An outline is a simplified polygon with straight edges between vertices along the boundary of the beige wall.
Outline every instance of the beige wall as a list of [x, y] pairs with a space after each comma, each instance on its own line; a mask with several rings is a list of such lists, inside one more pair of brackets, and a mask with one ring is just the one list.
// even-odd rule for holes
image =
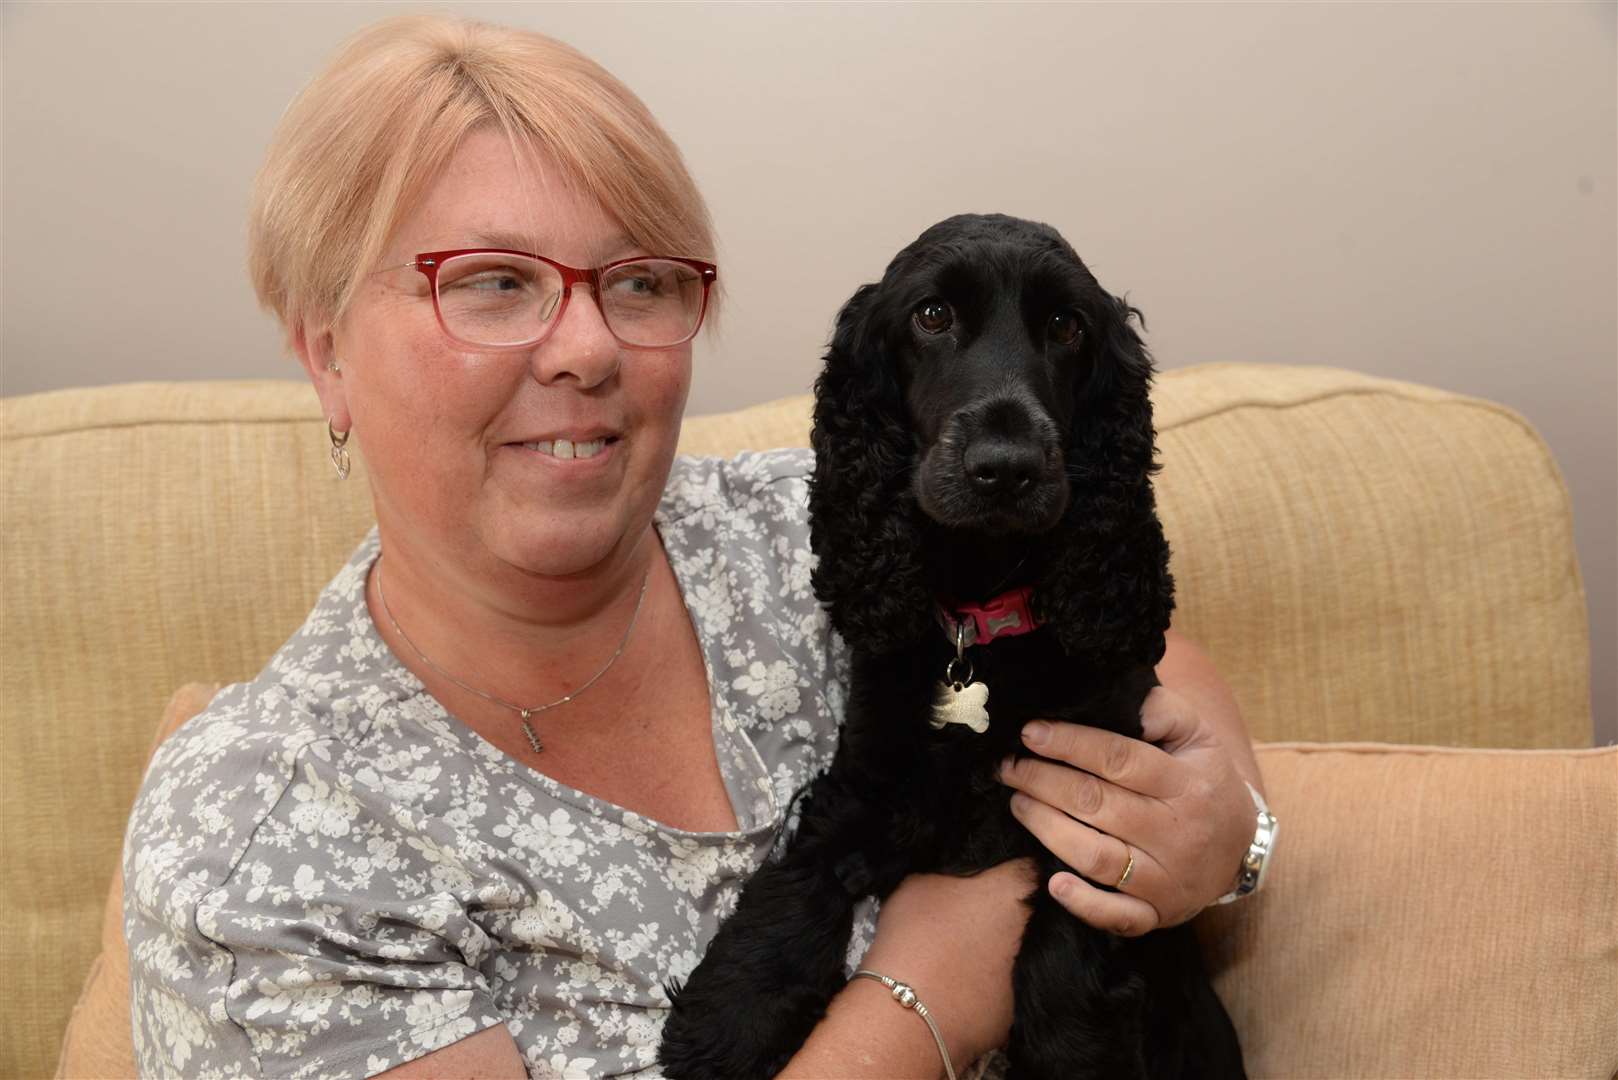
[[[542, 29], [577, 44], [626, 79], [671, 129], [708, 195], [720, 228], [729, 310], [722, 331], [701, 347], [692, 408], [707, 412], [807, 389], [836, 306], [927, 223], [958, 210], [1001, 210], [1046, 220], [1063, 229], [1107, 285], [1143, 307], [1162, 366], [1231, 359], [1340, 365], [1476, 393], [1515, 406], [1543, 431], [1570, 481], [1592, 617], [1598, 734], [1618, 738], [1618, 554], [1618, 253], [1618, 119], [1613, 4], [762, 5], [447, 5], [450, 10]], [[435, 9], [401, 4], [74, 4], [3, 3], [3, 392], [128, 380], [296, 374], [269, 322], [256, 311], [240, 266], [248, 182], [280, 110], [345, 33], [390, 11]]]

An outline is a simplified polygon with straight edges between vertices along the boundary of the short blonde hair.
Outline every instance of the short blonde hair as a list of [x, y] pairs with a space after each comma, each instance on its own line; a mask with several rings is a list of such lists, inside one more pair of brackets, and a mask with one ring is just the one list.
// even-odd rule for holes
[[279, 124], [253, 189], [249, 219], [248, 268], [261, 305], [276, 315], [290, 336], [307, 321], [334, 323], [342, 317], [361, 279], [375, 268], [398, 224], [425, 192], [468, 131], [495, 124], [514, 141], [547, 153], [579, 189], [595, 199], [623, 225], [632, 241], [651, 253], [714, 259], [710, 216], [677, 148], [640, 100], [610, 73], [568, 45], [534, 32], [439, 16], [404, 16], [379, 21], [349, 39], [326, 69], [295, 98]]

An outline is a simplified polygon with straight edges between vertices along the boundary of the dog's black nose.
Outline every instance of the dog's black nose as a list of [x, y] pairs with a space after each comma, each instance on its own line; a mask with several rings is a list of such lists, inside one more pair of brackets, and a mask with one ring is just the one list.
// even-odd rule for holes
[[983, 496], [1017, 495], [1026, 491], [1038, 478], [1042, 464], [1042, 454], [1037, 447], [1024, 441], [990, 437], [975, 439], [966, 449], [963, 460], [964, 469], [972, 488]]

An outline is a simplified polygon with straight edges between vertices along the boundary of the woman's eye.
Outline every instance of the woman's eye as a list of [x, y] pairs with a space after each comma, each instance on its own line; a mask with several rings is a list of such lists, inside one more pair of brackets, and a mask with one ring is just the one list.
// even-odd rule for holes
[[461, 289], [468, 289], [486, 292], [509, 292], [527, 289], [531, 278], [513, 269], [487, 269], [459, 275], [448, 281], [440, 280], [440, 288]]
[[1083, 330], [1076, 313], [1069, 311], [1060, 311], [1050, 317], [1047, 329], [1047, 335], [1052, 341], [1062, 345], [1071, 345], [1082, 337]]
[[927, 334], [939, 334], [949, 329], [953, 324], [954, 318], [952, 309], [948, 303], [940, 299], [929, 299], [918, 305], [914, 311], [913, 319], [918, 329]]
[[656, 276], [647, 272], [620, 275], [611, 282], [611, 289], [631, 296], [642, 296], [651, 295], [663, 291]]

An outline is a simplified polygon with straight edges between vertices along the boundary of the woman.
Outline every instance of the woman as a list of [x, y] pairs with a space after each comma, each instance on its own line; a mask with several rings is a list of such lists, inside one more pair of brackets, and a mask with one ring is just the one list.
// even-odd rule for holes
[[[674, 462], [695, 334], [711, 301], [713, 243], [704, 206], [668, 137], [622, 84], [569, 48], [535, 34], [422, 16], [383, 22], [359, 34], [291, 106], [254, 191], [249, 258], [260, 299], [278, 315], [321, 400], [341, 476], [352, 437], [366, 453], [378, 526], [322, 595], [309, 619], [253, 683], [229, 688], [162, 747], [145, 779], [126, 841], [126, 905], [137, 1056], [144, 1073], [518, 1076], [631, 1072], [653, 1062], [669, 980], [685, 975], [781, 823], [792, 791], [830, 758], [840, 708], [842, 652], [807, 587], [806, 451]], [[1230, 696], [1200, 652], [1174, 635], [1144, 721], [1162, 750], [1063, 725], [1049, 726], [1043, 761], [1007, 776], [1027, 826], [1073, 866], [1125, 887], [1112, 894], [1066, 874], [1046, 883], [1076, 916], [1126, 934], [1183, 921], [1227, 890], [1252, 836], [1256, 765]], [[914, 877], [857, 933], [851, 960], [910, 982], [930, 1007], [953, 1061], [965, 1064], [1004, 1042], [1010, 1018], [1010, 963], [1024, 918], [1025, 868], [1012, 864], [970, 879]], [[932, 1075], [943, 1068], [930, 1032], [874, 981], [854, 979], [783, 1075]]]

